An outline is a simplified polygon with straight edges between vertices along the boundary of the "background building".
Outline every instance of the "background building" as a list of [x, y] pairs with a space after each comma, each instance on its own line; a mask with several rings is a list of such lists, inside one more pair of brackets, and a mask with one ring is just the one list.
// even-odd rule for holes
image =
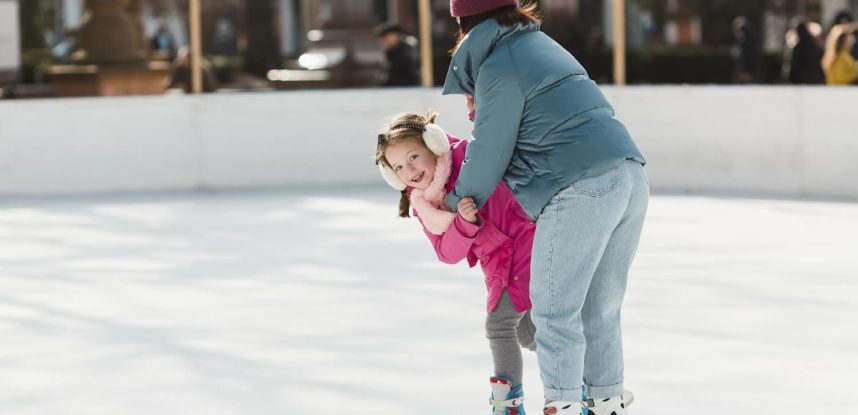
[[[396, 21], [412, 34], [418, 34], [417, 0], [206, 0], [202, 12], [202, 48], [222, 88], [231, 89], [374, 86], [383, 58], [371, 29], [384, 21]], [[838, 12], [858, 12], [858, 0], [721, 0], [716, 2], [701, 0], [630, 0], [627, 4], [628, 82], [633, 83], [732, 83], [735, 37], [732, 25], [735, 18], [743, 15], [758, 35], [762, 56], [761, 83], [781, 83], [786, 33], [793, 16], [805, 16], [820, 23], [827, 29]], [[99, 2], [91, 0], [0, 0], [0, 85], [6, 85], [7, 96], [54, 96], [50, 66], [72, 62], [85, 12]], [[597, 82], [612, 83], [611, 50], [613, 43], [612, 0], [540, 0], [544, 16], [543, 30], [578, 57]], [[135, 23], [151, 59], [171, 59], [179, 49], [188, 45], [188, 0], [127, 0], [126, 12]], [[448, 0], [431, 0], [434, 84], [442, 83], [457, 26], [448, 13]], [[324, 58], [327, 72], [308, 74], [300, 56], [305, 53], [315, 54], [305, 59]], [[168, 53], [156, 53], [155, 38], [170, 39]]]

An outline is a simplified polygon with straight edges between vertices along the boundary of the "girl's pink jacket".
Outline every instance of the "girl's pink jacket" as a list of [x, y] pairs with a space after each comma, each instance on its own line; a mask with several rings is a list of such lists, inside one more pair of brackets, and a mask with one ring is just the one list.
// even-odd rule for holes
[[[471, 224], [458, 215], [444, 235], [435, 235], [428, 232], [424, 226], [424, 231], [431, 241], [439, 259], [444, 263], [455, 264], [466, 258], [470, 266], [474, 267], [478, 261], [483, 271], [488, 292], [487, 308], [489, 312], [494, 310], [504, 289], [506, 289], [517, 311], [522, 312], [531, 309], [529, 294], [531, 251], [536, 225], [531, 222], [511, 192], [502, 181], [478, 213], [479, 220], [477, 225]], [[467, 142], [448, 135], [451, 149], [452, 167], [446, 189], [447, 193], [453, 189], [465, 156]], [[417, 218], [417, 211], [412, 212]]]

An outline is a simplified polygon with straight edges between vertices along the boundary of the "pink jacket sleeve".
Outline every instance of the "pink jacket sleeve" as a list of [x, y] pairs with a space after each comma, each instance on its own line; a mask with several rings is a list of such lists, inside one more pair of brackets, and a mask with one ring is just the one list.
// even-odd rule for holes
[[472, 224], [463, 219], [460, 215], [456, 215], [456, 217], [447, 231], [441, 235], [435, 235], [429, 232], [425, 227], [422, 228], [431, 242], [440, 261], [449, 264], [455, 264], [468, 257], [468, 255], [478, 232], [481, 229], [483, 221], [479, 216], [478, 225]]

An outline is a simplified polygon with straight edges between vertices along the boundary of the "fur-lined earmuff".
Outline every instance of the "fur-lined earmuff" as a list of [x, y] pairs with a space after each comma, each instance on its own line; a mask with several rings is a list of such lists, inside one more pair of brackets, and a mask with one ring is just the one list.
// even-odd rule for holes
[[[422, 138], [427, 148], [434, 154], [439, 156], [450, 151], [450, 144], [445, 131], [440, 127], [433, 123], [427, 123], [423, 128]], [[405, 190], [407, 186], [402, 182], [391, 168], [380, 161], [378, 165], [382, 176], [386, 183], [395, 189], [400, 191]]]
[[393, 170], [389, 167], [384, 165], [384, 163], [379, 162], [378, 166], [381, 174], [386, 183], [395, 189], [401, 191], [406, 189], [406, 185], [402, 182]]
[[424, 128], [422, 135], [424, 143], [430, 151], [437, 155], [441, 155], [450, 151], [450, 144], [447, 138], [447, 136], [443, 129], [433, 123], [429, 123]]

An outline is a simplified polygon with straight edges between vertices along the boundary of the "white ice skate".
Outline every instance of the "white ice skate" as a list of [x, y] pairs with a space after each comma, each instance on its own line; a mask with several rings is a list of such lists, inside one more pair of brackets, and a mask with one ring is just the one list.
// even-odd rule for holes
[[634, 395], [629, 390], [624, 390], [623, 395], [616, 397], [604, 399], [587, 399], [585, 404], [591, 415], [628, 415], [627, 407], [630, 406], [634, 399]]
[[589, 399], [583, 402], [583, 407], [581, 402], [569, 402], [557, 401], [551, 402], [545, 405], [544, 410], [544, 415], [581, 415], [585, 413], [584, 408], [591, 415], [629, 415], [626, 409], [634, 400], [634, 394], [630, 391], [624, 389], [623, 396], [605, 399]]
[[582, 402], [576, 402], [552, 401], [548, 403], [544, 406], [543, 413], [546, 415], [582, 415]]

